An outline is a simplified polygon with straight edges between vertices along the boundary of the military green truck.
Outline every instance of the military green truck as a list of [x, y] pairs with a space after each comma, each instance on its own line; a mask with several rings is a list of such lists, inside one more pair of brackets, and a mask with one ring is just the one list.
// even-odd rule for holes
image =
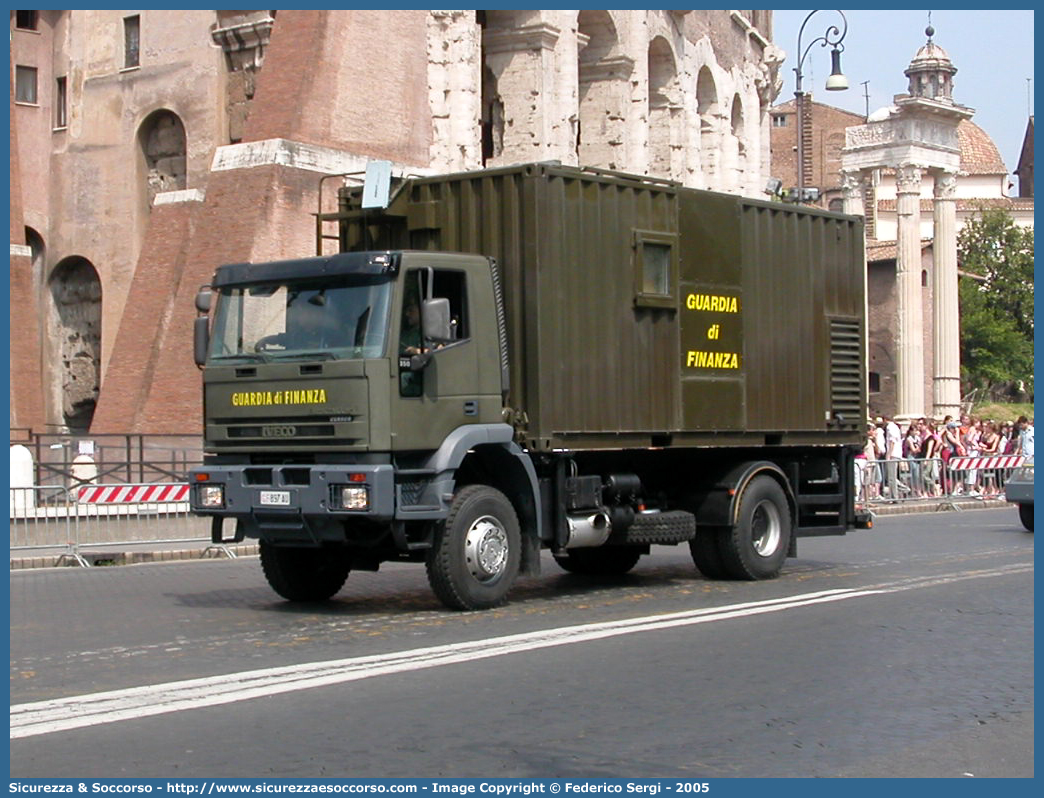
[[865, 407], [863, 230], [858, 217], [692, 189], [665, 180], [550, 164], [529, 165], [396, 181], [383, 208], [366, 207], [361, 189], [340, 189], [337, 211], [318, 215], [319, 231], [336, 226], [339, 254], [275, 262], [222, 265], [197, 300], [196, 359], [203, 371], [206, 460], [190, 477], [192, 511], [211, 518], [214, 543], [258, 539], [262, 569], [274, 591], [290, 601], [319, 601], [337, 594], [352, 570], [375, 570], [388, 561], [424, 562], [433, 592], [448, 608], [483, 609], [504, 603], [519, 574], [538, 574], [543, 549], [567, 572], [589, 575], [623, 575], [654, 545], [687, 544], [696, 567], [708, 578], [757, 580], [777, 576], [800, 536], [841, 534], [870, 520], [855, 509], [853, 481]]

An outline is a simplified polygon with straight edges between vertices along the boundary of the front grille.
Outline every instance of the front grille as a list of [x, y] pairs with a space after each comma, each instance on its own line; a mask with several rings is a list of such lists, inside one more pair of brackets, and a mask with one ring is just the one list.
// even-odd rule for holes
[[339, 438], [321, 441], [298, 438], [285, 439], [271, 438], [247, 438], [221, 441], [217, 441], [213, 445], [216, 450], [220, 450], [223, 446], [237, 449], [252, 448], [266, 448], [273, 449], [300, 447], [304, 446], [329, 448], [334, 447], [352, 447], [361, 445], [364, 441], [360, 438]]
[[[335, 421], [353, 421], [357, 419], [351, 416], [334, 418], [332, 417], [322, 417], [315, 415], [304, 417], [300, 415], [294, 416], [271, 416], [265, 415], [263, 424], [291, 424], [295, 425], [300, 424], [303, 420], [313, 423], [332, 423]], [[210, 423], [231, 426], [243, 424], [245, 418], [241, 417], [230, 416], [228, 417], [214, 417]]]
[[[331, 437], [335, 434], [335, 427], [331, 424], [293, 424], [273, 425], [266, 423], [265, 425], [253, 426], [230, 426], [227, 433], [229, 438], [263, 438], [267, 440], [273, 440], [278, 438]], [[265, 427], [272, 427], [292, 429], [294, 434], [284, 434], [276, 435], [266, 434]]]

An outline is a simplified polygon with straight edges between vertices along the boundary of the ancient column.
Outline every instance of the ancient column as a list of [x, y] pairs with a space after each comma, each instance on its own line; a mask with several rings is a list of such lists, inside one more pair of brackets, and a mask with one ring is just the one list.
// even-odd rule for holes
[[843, 200], [843, 212], [852, 215], [864, 215], [863, 181], [863, 171], [842, 170], [840, 174]]
[[933, 372], [933, 414], [940, 419], [948, 414], [956, 416], [960, 414], [960, 340], [956, 234], [956, 173], [939, 171], [935, 175], [933, 215], [934, 219], [933, 320], [934, 367]]
[[908, 164], [897, 167], [896, 174], [898, 230], [896, 277], [897, 315], [896, 342], [897, 394], [896, 416], [903, 417], [921, 416], [925, 410], [924, 383], [923, 329], [921, 295], [921, 278], [920, 198], [921, 170], [918, 166]]

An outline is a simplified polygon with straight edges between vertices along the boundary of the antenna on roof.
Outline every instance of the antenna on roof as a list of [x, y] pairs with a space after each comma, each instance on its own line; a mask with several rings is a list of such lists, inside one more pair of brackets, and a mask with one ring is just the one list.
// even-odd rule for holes
[[1032, 78], [1026, 78], [1027, 84], [1027, 118], [1032, 117], [1032, 109], [1031, 105], [1032, 91], [1031, 86], [1032, 82]]
[[869, 117], [869, 95], [868, 88], [869, 80], [861, 82], [864, 87], [865, 109], [866, 107], [865, 115], [867, 122]]

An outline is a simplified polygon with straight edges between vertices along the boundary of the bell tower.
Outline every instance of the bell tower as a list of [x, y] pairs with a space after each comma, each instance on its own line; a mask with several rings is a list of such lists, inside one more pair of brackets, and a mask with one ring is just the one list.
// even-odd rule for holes
[[909, 80], [908, 93], [910, 98], [920, 98], [953, 104], [952, 94], [953, 78], [957, 71], [945, 50], [936, 44], [932, 38], [935, 32], [934, 28], [929, 24], [925, 31], [927, 38], [926, 44], [921, 47], [905, 71]]

